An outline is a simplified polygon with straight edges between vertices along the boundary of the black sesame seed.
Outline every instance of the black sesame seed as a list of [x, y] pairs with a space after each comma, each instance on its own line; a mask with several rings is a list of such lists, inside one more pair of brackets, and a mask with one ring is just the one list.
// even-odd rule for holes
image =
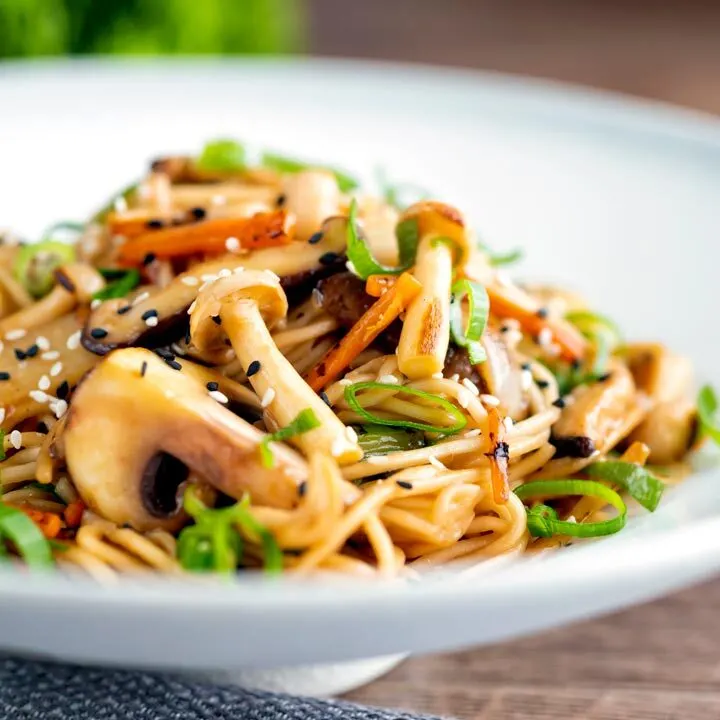
[[207, 390], [212, 392], [218, 390], [219, 386], [217, 382], [211, 381], [206, 384], [206, 386]]
[[55, 277], [57, 281], [63, 288], [72, 293], [75, 292], [75, 287], [71, 280], [63, 273], [59, 271], [55, 273]]
[[221, 325], [222, 321], [221, 317], [218, 315], [215, 315], [211, 316], [212, 321], [217, 325]]
[[565, 408], [566, 404], [566, 402], [564, 398], [560, 397], [551, 403], [557, 408], [561, 409]]
[[141, 315], [141, 319], [145, 321], [149, 319], [154, 317], [158, 317], [158, 312], [154, 309], [150, 309], [146, 311]]
[[162, 358], [166, 360], [175, 360], [175, 354], [166, 348], [156, 348], [155, 353]]
[[608, 372], [598, 377], [597, 380], [599, 382], [604, 382], [608, 380], [612, 377], [612, 373]]
[[18, 348], [15, 348], [14, 351], [15, 356], [17, 360], [21, 361], [26, 359], [26, 353], [22, 350]]
[[188, 326], [185, 333], [185, 342], [188, 346], [189, 345], [191, 341], [191, 336], [190, 327]]
[[106, 329], [99, 327], [95, 328], [92, 328], [90, 332], [91, 337], [97, 339], [101, 339], [107, 336], [108, 332]]
[[311, 236], [308, 241], [311, 244], [316, 244], [321, 241], [323, 237], [323, 233], [321, 232], [317, 232]]
[[34, 357], [38, 354], [39, 350], [39, 346], [37, 344], [33, 344], [25, 351], [25, 355], [29, 358], [33, 358]]
[[166, 360], [166, 364], [171, 368], [175, 370], [180, 370], [182, 369], [182, 365], [178, 362], [174, 360]]
[[56, 391], [56, 394], [59, 399], [65, 399], [70, 391], [70, 387], [68, 381], [64, 380], [58, 387]]
[[254, 360], [249, 364], [246, 375], [250, 377], [254, 375], [261, 370], [261, 364], [258, 360]]
[[44, 422], [40, 421], [37, 425], [36, 431], [41, 434], [46, 434], [50, 431], [49, 430], [47, 426]]
[[205, 218], [207, 213], [205, 209], [201, 207], [194, 207], [189, 211], [192, 216], [197, 220], [201, 220]]
[[11, 376], [9, 372], [4, 371], [0, 371], [0, 381], [5, 381], [10, 380]]
[[298, 486], [298, 493], [299, 497], [303, 497], [306, 493], [307, 489], [307, 481], [302, 481]]
[[320, 256], [319, 260], [320, 264], [325, 265], [332, 265], [340, 259], [340, 255], [334, 252], [327, 252]]
[[536, 382], [537, 386], [541, 389], [546, 389], [550, 384], [548, 381], [544, 380], [537, 380]]
[[577, 359], [574, 359], [571, 364], [571, 368], [574, 370], [579, 370], [581, 366], [581, 361]]
[[156, 254], [151, 252], [146, 254], [141, 263], [145, 266], [149, 265], [156, 260]]
[[502, 325], [500, 329], [501, 333], [506, 333], [510, 331], [511, 329], [511, 327], [507, 325]]
[[146, 373], [148, 365], [147, 361], [143, 361], [141, 365], [140, 373], [141, 377], [144, 377]]
[[527, 362], [526, 362], [521, 365], [521, 369], [524, 371], [530, 371], [531, 369], [531, 363]]
[[542, 307], [536, 311], [536, 316], [539, 318], [543, 319], [547, 318], [549, 313], [548, 308], [544, 307]]
[[396, 484], [400, 487], [407, 490], [412, 490], [413, 486], [411, 482], [400, 480], [396, 480]]
[[127, 305], [120, 308], [116, 311], [118, 315], [123, 315], [127, 313], [132, 309], [132, 305]]
[[321, 391], [319, 395], [321, 399], [324, 403], [330, 407], [331, 407], [331, 403], [327, 394], [325, 391]]
[[287, 198], [285, 194], [279, 194], [276, 200], [276, 203], [277, 207], [281, 207], [285, 205]]
[[160, 219], [152, 219], [147, 221], [146, 226], [149, 229], [159, 229], [163, 228], [165, 223]]

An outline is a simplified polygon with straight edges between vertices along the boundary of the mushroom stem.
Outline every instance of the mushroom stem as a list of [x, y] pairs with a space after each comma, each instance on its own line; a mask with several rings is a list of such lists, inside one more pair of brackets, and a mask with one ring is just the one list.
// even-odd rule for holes
[[453, 248], [449, 243], [438, 241], [439, 237], [433, 234], [422, 237], [418, 249], [414, 274], [423, 287], [422, 291], [409, 305], [403, 326], [398, 351], [398, 364], [401, 371], [411, 379], [426, 377], [442, 371], [449, 344], [450, 291], [452, 280]]
[[76, 305], [76, 297], [60, 285], [56, 285], [49, 294], [35, 303], [12, 314], [0, 322], [0, 336], [12, 330], [19, 329], [29, 330], [49, 322], [71, 311]]
[[247, 371], [251, 363], [258, 362], [261, 368], [249, 377], [250, 382], [271, 416], [278, 426], [284, 426], [293, 421], [301, 410], [308, 408], [313, 410], [321, 426], [291, 440], [306, 452], [317, 451], [328, 453], [341, 464], [356, 462], [362, 457], [362, 452], [357, 442], [347, 437], [347, 429], [335, 414], [309, 386], [277, 348], [266, 325], [257, 303], [253, 300], [243, 299], [233, 303], [223, 303], [220, 312], [223, 327], [243, 368]]

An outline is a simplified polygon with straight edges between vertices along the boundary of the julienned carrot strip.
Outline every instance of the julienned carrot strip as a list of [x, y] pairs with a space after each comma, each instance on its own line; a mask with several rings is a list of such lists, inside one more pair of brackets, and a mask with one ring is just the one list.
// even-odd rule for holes
[[587, 340], [567, 322], [547, 319], [538, 315], [538, 309], [523, 304], [522, 300], [501, 287], [488, 285], [487, 290], [490, 301], [491, 312], [498, 317], [516, 318], [525, 331], [537, 336], [546, 328], [552, 333], [552, 339], [560, 348], [562, 357], [568, 361], [581, 360], [585, 355], [587, 348]]
[[153, 214], [146, 210], [142, 209], [134, 209], [119, 213], [112, 211], [108, 213], [107, 220], [108, 229], [112, 235], [120, 235], [128, 239], [134, 238], [147, 233], [152, 229], [148, 226], [148, 222], [155, 220], [164, 221], [168, 219], [157, 213]]
[[47, 512], [25, 507], [18, 507], [18, 509], [25, 513], [38, 527], [46, 538], [51, 539], [56, 538], [62, 528], [63, 523], [59, 515], [55, 513]]
[[377, 298], [381, 296], [396, 283], [396, 276], [381, 274], [376, 274], [368, 276], [366, 283], [366, 293], [371, 296]]
[[64, 511], [64, 517], [66, 524], [69, 528], [78, 528], [82, 520], [82, 517], [85, 510], [85, 505], [80, 499], [69, 504]]
[[309, 384], [317, 393], [334, 380], [349, 366], [353, 359], [369, 346], [377, 336], [393, 322], [421, 290], [422, 286], [410, 273], [403, 273], [392, 287], [383, 294], [361, 317], [350, 330], [323, 358], [309, 373], [306, 379]]
[[488, 431], [491, 447], [488, 456], [490, 460], [491, 480], [494, 501], [499, 504], [505, 504], [509, 497], [508, 464], [509, 457], [508, 445], [505, 441], [505, 426], [497, 408], [487, 407], [488, 417]]
[[251, 217], [243, 218], [215, 218], [184, 225], [148, 231], [120, 246], [118, 253], [119, 259], [123, 264], [137, 265], [150, 253], [161, 259], [200, 254], [219, 254], [228, 251], [227, 242], [229, 238], [236, 238], [240, 247], [250, 250], [261, 248], [285, 245], [293, 241], [295, 232], [295, 219], [283, 210], [265, 213], [258, 213]]

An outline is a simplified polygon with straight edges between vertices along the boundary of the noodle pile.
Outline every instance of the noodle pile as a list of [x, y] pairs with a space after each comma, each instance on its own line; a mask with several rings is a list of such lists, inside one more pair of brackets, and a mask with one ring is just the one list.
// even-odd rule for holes
[[498, 258], [476, 242], [456, 209], [426, 200], [406, 208], [358, 193], [350, 177], [269, 155], [259, 167], [246, 167], [235, 142], [209, 143], [199, 158], [173, 157], [155, 161], [149, 174], [85, 224], [55, 226], [39, 244], [26, 246], [8, 235], [0, 248], [0, 395], [4, 454], [0, 466], [1, 507], [27, 518], [24, 537], [5, 531], [0, 514], [0, 553], [39, 566], [44, 543], [59, 567], [109, 581], [126, 572], [180, 573], [266, 567], [300, 575], [321, 571], [390, 578], [458, 561], [473, 562], [508, 553], [545, 549], [621, 529], [630, 499], [652, 511], [663, 487], [646, 463], [679, 468], [711, 419], [688, 398], [692, 381], [689, 363], [657, 344], [627, 344], [612, 322], [588, 309], [581, 298], [556, 288], [516, 285], [497, 267]]

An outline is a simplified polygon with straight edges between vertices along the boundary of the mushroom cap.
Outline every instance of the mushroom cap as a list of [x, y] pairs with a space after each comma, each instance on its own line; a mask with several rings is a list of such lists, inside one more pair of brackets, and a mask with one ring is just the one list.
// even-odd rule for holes
[[224, 348], [226, 336], [217, 320], [221, 315], [223, 305], [246, 301], [256, 305], [267, 327], [271, 328], [287, 314], [288, 306], [287, 298], [277, 275], [269, 271], [257, 270], [242, 270], [217, 279], [201, 290], [197, 297], [191, 314], [190, 325], [192, 343], [201, 350], [210, 351], [216, 348]]
[[400, 222], [415, 219], [418, 223], [418, 229], [421, 237], [429, 235], [448, 238], [461, 250], [462, 262], [468, 257], [471, 249], [466, 224], [462, 214], [455, 207], [436, 201], [421, 201], [410, 206], [400, 215]]

